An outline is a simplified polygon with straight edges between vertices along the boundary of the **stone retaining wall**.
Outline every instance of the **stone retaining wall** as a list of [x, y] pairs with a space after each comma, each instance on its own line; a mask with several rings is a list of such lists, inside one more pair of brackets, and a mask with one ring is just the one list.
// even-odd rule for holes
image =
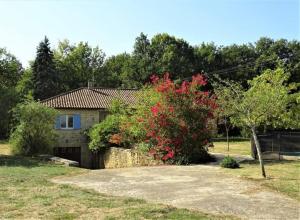
[[154, 160], [153, 158], [144, 154], [136, 149], [128, 149], [111, 147], [105, 151], [104, 156], [103, 154], [104, 166], [106, 168], [121, 168], [128, 167], [147, 166], [151, 166], [164, 164], [160, 161]]

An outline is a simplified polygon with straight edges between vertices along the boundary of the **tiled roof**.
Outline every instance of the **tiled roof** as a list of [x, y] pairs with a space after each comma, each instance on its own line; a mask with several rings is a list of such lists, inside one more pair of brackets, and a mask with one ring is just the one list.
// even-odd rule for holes
[[41, 103], [49, 107], [58, 108], [64, 108], [87, 109], [105, 109], [109, 107], [111, 103], [114, 99], [118, 98], [125, 102], [125, 103], [132, 104], [136, 101], [136, 95], [138, 90], [132, 89], [118, 89], [96, 88], [78, 88], [80, 89], [73, 90], [41, 101]]

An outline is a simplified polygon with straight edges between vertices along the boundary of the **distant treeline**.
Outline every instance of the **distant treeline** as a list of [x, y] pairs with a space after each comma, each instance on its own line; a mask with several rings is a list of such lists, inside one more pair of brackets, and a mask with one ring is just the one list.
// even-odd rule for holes
[[182, 80], [191, 76], [196, 73], [203, 72], [209, 77], [216, 74], [223, 78], [231, 79], [246, 85], [246, 81], [261, 73], [265, 69], [274, 69], [279, 65], [283, 67], [287, 73], [291, 74], [290, 82], [300, 83], [300, 42], [295, 40], [289, 41], [284, 39], [276, 40], [268, 38], [260, 38], [257, 42], [239, 45], [219, 46], [212, 43], [202, 43], [195, 46], [191, 45], [186, 41], [164, 33], [155, 35], [151, 40], [142, 33], [135, 40], [132, 53], [124, 53], [106, 57], [104, 52], [98, 47], [92, 47], [86, 41], [73, 44], [66, 40], [59, 42], [57, 48], [51, 48], [47, 36], [38, 46], [35, 60], [30, 63], [29, 68], [24, 68], [15, 56], [9, 53], [4, 48], [0, 48], [0, 138], [6, 138], [13, 125], [12, 117], [14, 106], [29, 99], [41, 100], [75, 88], [87, 86], [88, 81], [94, 82], [94, 86], [120, 88], [139, 88], [147, 82], [152, 74], [161, 75], [166, 72], [170, 72], [172, 79]]

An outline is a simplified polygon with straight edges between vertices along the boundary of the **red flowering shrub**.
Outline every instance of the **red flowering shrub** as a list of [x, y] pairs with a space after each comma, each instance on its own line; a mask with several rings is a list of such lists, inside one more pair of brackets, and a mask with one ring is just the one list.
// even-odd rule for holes
[[186, 163], [190, 162], [194, 155], [198, 154], [205, 157], [208, 155], [204, 146], [208, 143], [208, 139], [210, 135], [210, 131], [208, 127], [208, 120], [212, 119], [214, 111], [216, 108], [215, 98], [211, 96], [209, 92], [200, 91], [207, 82], [203, 76], [199, 74], [193, 77], [191, 82], [184, 81], [180, 85], [176, 85], [169, 77], [166, 73], [162, 80], [156, 76], [152, 76], [152, 83], [155, 92], [159, 93], [159, 100], [153, 105], [148, 113], [144, 115], [144, 119], [140, 119], [139, 123], [143, 123], [146, 134], [146, 142], [150, 145], [149, 153], [158, 159], [172, 163]]

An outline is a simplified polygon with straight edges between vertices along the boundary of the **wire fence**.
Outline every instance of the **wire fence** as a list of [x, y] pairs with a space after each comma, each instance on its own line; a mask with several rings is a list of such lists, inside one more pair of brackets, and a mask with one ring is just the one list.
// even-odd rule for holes
[[[280, 159], [280, 155], [300, 156], [300, 132], [289, 132], [283, 131], [285, 132], [275, 132], [259, 135], [258, 136], [259, 144], [260, 142], [262, 154], [274, 153], [278, 154], [278, 155]], [[255, 146], [253, 139], [251, 140], [252, 156], [257, 159], [257, 154]]]

